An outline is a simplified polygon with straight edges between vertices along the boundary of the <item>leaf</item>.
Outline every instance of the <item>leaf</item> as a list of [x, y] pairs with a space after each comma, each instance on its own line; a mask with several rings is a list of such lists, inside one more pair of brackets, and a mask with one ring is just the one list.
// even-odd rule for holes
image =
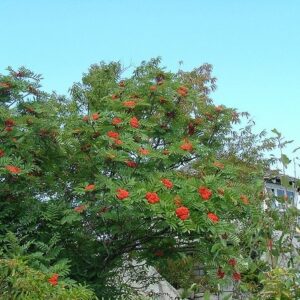
[[202, 299], [206, 300], [210, 300], [210, 297], [211, 295], [209, 291], [205, 291], [204, 296], [204, 298]]
[[300, 147], [295, 148], [292, 152], [293, 153], [294, 153], [300, 149]]
[[221, 244], [217, 243], [213, 245], [211, 249], [212, 254], [213, 253], [217, 251], [218, 249], [219, 251], [220, 245]]
[[287, 188], [289, 187], [289, 177], [287, 176], [281, 176], [281, 185], [282, 185]]
[[281, 161], [285, 167], [292, 161], [286, 156], [288, 155], [282, 154], [281, 157]]
[[61, 223], [62, 225], [67, 223], [68, 224], [72, 224], [74, 222], [81, 220], [82, 218], [79, 214], [73, 213], [74, 214], [70, 214], [65, 216], [61, 219]]
[[286, 145], [294, 142], [294, 140], [291, 140], [283, 142], [283, 144], [281, 145], [285, 146]]
[[277, 137], [281, 138], [279, 137], [281, 137], [281, 133], [274, 128], [275, 129], [270, 130], [277, 135]]

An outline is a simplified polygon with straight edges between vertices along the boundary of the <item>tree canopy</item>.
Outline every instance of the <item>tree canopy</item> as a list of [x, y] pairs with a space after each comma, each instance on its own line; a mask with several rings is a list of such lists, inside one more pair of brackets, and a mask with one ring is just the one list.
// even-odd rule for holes
[[[248, 116], [224, 105], [214, 105], [209, 93], [216, 88], [216, 79], [211, 75], [212, 67], [206, 64], [189, 72], [170, 72], [160, 66], [160, 58], [144, 62], [125, 78], [120, 62], [93, 64], [80, 82], [72, 86], [69, 97], [42, 92], [40, 84], [41, 77], [24, 68], [17, 71], [9, 69], [9, 75], [0, 75], [0, 185], [0, 216], [1, 256], [0, 275], [7, 274], [7, 262], [18, 258], [18, 268], [25, 265], [50, 289], [72, 289], [68, 282], [80, 292], [71, 299], [83, 299], [81, 293], [91, 300], [94, 292], [99, 298], [126, 294], [130, 288], [123, 282], [115, 282], [126, 260], [142, 261], [154, 266], [178, 288], [191, 282], [190, 276], [195, 265], [202, 265], [205, 275], [197, 284], [199, 288], [215, 291], [221, 286], [234, 284], [236, 291], [258, 293], [262, 290], [259, 275], [270, 270], [269, 262], [261, 258], [266, 252], [271, 255], [276, 243], [270, 247], [274, 228], [280, 218], [273, 210], [265, 211], [262, 204], [273, 199], [265, 197], [263, 176], [270, 163], [263, 155], [263, 150], [274, 148], [274, 139], [252, 133], [250, 124], [241, 132], [234, 130], [233, 124], [238, 123], [241, 116]], [[180, 279], [172, 277], [170, 270], [177, 266]], [[8, 293], [13, 283], [5, 283], [2, 289]], [[290, 215], [295, 216], [298, 212], [291, 208]]]

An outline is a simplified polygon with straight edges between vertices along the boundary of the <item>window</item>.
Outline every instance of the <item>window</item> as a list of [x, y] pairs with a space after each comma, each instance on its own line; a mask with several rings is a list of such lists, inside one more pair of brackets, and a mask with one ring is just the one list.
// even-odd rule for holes
[[294, 192], [290, 191], [287, 191], [287, 195], [289, 199], [294, 200]]
[[285, 194], [284, 190], [278, 189], [277, 190], [277, 196], [279, 197], [283, 197]]

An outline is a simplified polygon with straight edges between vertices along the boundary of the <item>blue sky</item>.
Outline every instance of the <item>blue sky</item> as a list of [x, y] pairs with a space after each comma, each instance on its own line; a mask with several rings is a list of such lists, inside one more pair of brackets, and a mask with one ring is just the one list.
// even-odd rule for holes
[[73, 82], [78, 81], [91, 64], [101, 61], [119, 60], [126, 66], [139, 64], [141, 60], [146, 60], [152, 57], [161, 56], [167, 69], [177, 70], [179, 60], [184, 62], [183, 68], [187, 70], [206, 62], [214, 64], [214, 74], [218, 79], [218, 89], [213, 96], [217, 104], [224, 104], [252, 114], [257, 126], [257, 130], [277, 128], [289, 139], [296, 140], [288, 152], [300, 145], [299, 123], [300, 107], [300, 20], [300, 1], [254, 0], [218, 0], [205, 1], [199, 0], [80, 0], [0, 0], [1, 45], [0, 50], [0, 74], [9, 65], [16, 67], [23, 65], [44, 76], [44, 88], [48, 91], [55, 90], [60, 93], [66, 93]]

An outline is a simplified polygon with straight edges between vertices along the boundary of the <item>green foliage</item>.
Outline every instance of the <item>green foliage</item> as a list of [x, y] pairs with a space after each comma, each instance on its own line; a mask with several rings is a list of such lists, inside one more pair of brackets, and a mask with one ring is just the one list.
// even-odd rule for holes
[[[67, 275], [81, 284], [90, 286], [100, 298], [117, 297], [131, 292], [130, 284], [118, 280], [126, 270], [125, 258], [159, 267], [167, 278], [175, 284], [187, 287], [192, 284], [191, 263], [184, 269], [180, 263], [193, 257], [192, 262], [203, 266], [205, 276], [197, 283], [198, 287], [214, 291], [235, 281], [237, 291], [247, 288], [257, 294], [261, 288], [258, 278], [260, 272], [269, 270], [270, 266], [261, 257], [268, 251], [267, 242], [272, 236], [274, 228], [285, 228], [275, 210], [263, 210], [263, 176], [270, 163], [264, 156], [263, 151], [272, 149], [277, 141], [273, 138], [266, 138], [266, 133], [253, 134], [251, 123], [239, 131], [234, 131], [231, 125], [239, 122], [239, 117], [248, 115], [223, 106], [215, 106], [208, 94], [216, 88], [211, 65], [204, 65], [189, 72], [169, 72], [162, 68], [159, 58], [144, 62], [125, 78], [120, 63], [102, 63], [92, 66], [80, 82], [73, 85], [70, 98], [40, 92], [40, 77], [23, 68], [0, 77], [0, 182], [0, 242], [5, 272], [12, 272], [6, 265], [13, 261], [17, 267], [28, 270], [28, 287], [37, 276], [41, 285], [47, 284], [46, 292], [63, 287]], [[53, 287], [45, 281], [50, 271], [64, 277], [62, 285]], [[287, 225], [299, 212], [290, 210], [284, 219]], [[283, 238], [278, 240], [277, 252], [287, 251]], [[200, 187], [212, 194], [207, 199], [200, 195]], [[77, 285], [67, 285], [65, 291], [76, 291]], [[188, 213], [183, 216], [177, 208], [188, 208]], [[234, 267], [227, 263], [232, 257], [238, 262]], [[218, 269], [224, 270], [224, 279], [218, 275]], [[182, 269], [176, 276], [170, 274], [177, 269]], [[16, 283], [10, 283], [20, 293]], [[15, 256], [9, 256], [13, 247]], [[167, 179], [172, 183], [164, 183], [162, 179]], [[144, 278], [150, 283], [154, 278]], [[284, 164], [288, 160], [282, 155]], [[281, 146], [287, 144], [281, 140]]]
[[51, 278], [51, 272], [44, 273], [28, 266], [20, 257], [16, 259], [0, 259], [0, 295], [1, 299], [21, 299], [27, 300], [44, 299], [63, 300], [67, 299], [88, 300], [97, 299], [93, 292], [85, 287], [69, 279], [61, 279], [56, 287], [49, 284], [48, 279]]
[[[48, 245], [38, 242], [36, 244], [38, 251], [31, 253], [30, 248], [36, 243], [33, 241], [29, 241], [22, 245], [13, 233], [9, 232], [3, 240], [3, 249], [0, 255], [0, 299], [75, 299], [88, 300], [97, 299], [93, 292], [87, 288], [66, 277], [69, 273], [69, 261], [61, 259], [53, 264], [53, 249], [55, 249], [55, 236], [50, 240]], [[54, 274], [59, 274], [59, 278], [56, 285], [51, 285], [49, 280]]]
[[265, 286], [259, 294], [259, 299], [265, 300], [270, 299], [291, 300], [300, 298], [300, 285], [299, 274], [297, 274], [297, 270], [288, 269], [284, 268], [276, 268], [271, 271], [263, 274], [261, 282]]

